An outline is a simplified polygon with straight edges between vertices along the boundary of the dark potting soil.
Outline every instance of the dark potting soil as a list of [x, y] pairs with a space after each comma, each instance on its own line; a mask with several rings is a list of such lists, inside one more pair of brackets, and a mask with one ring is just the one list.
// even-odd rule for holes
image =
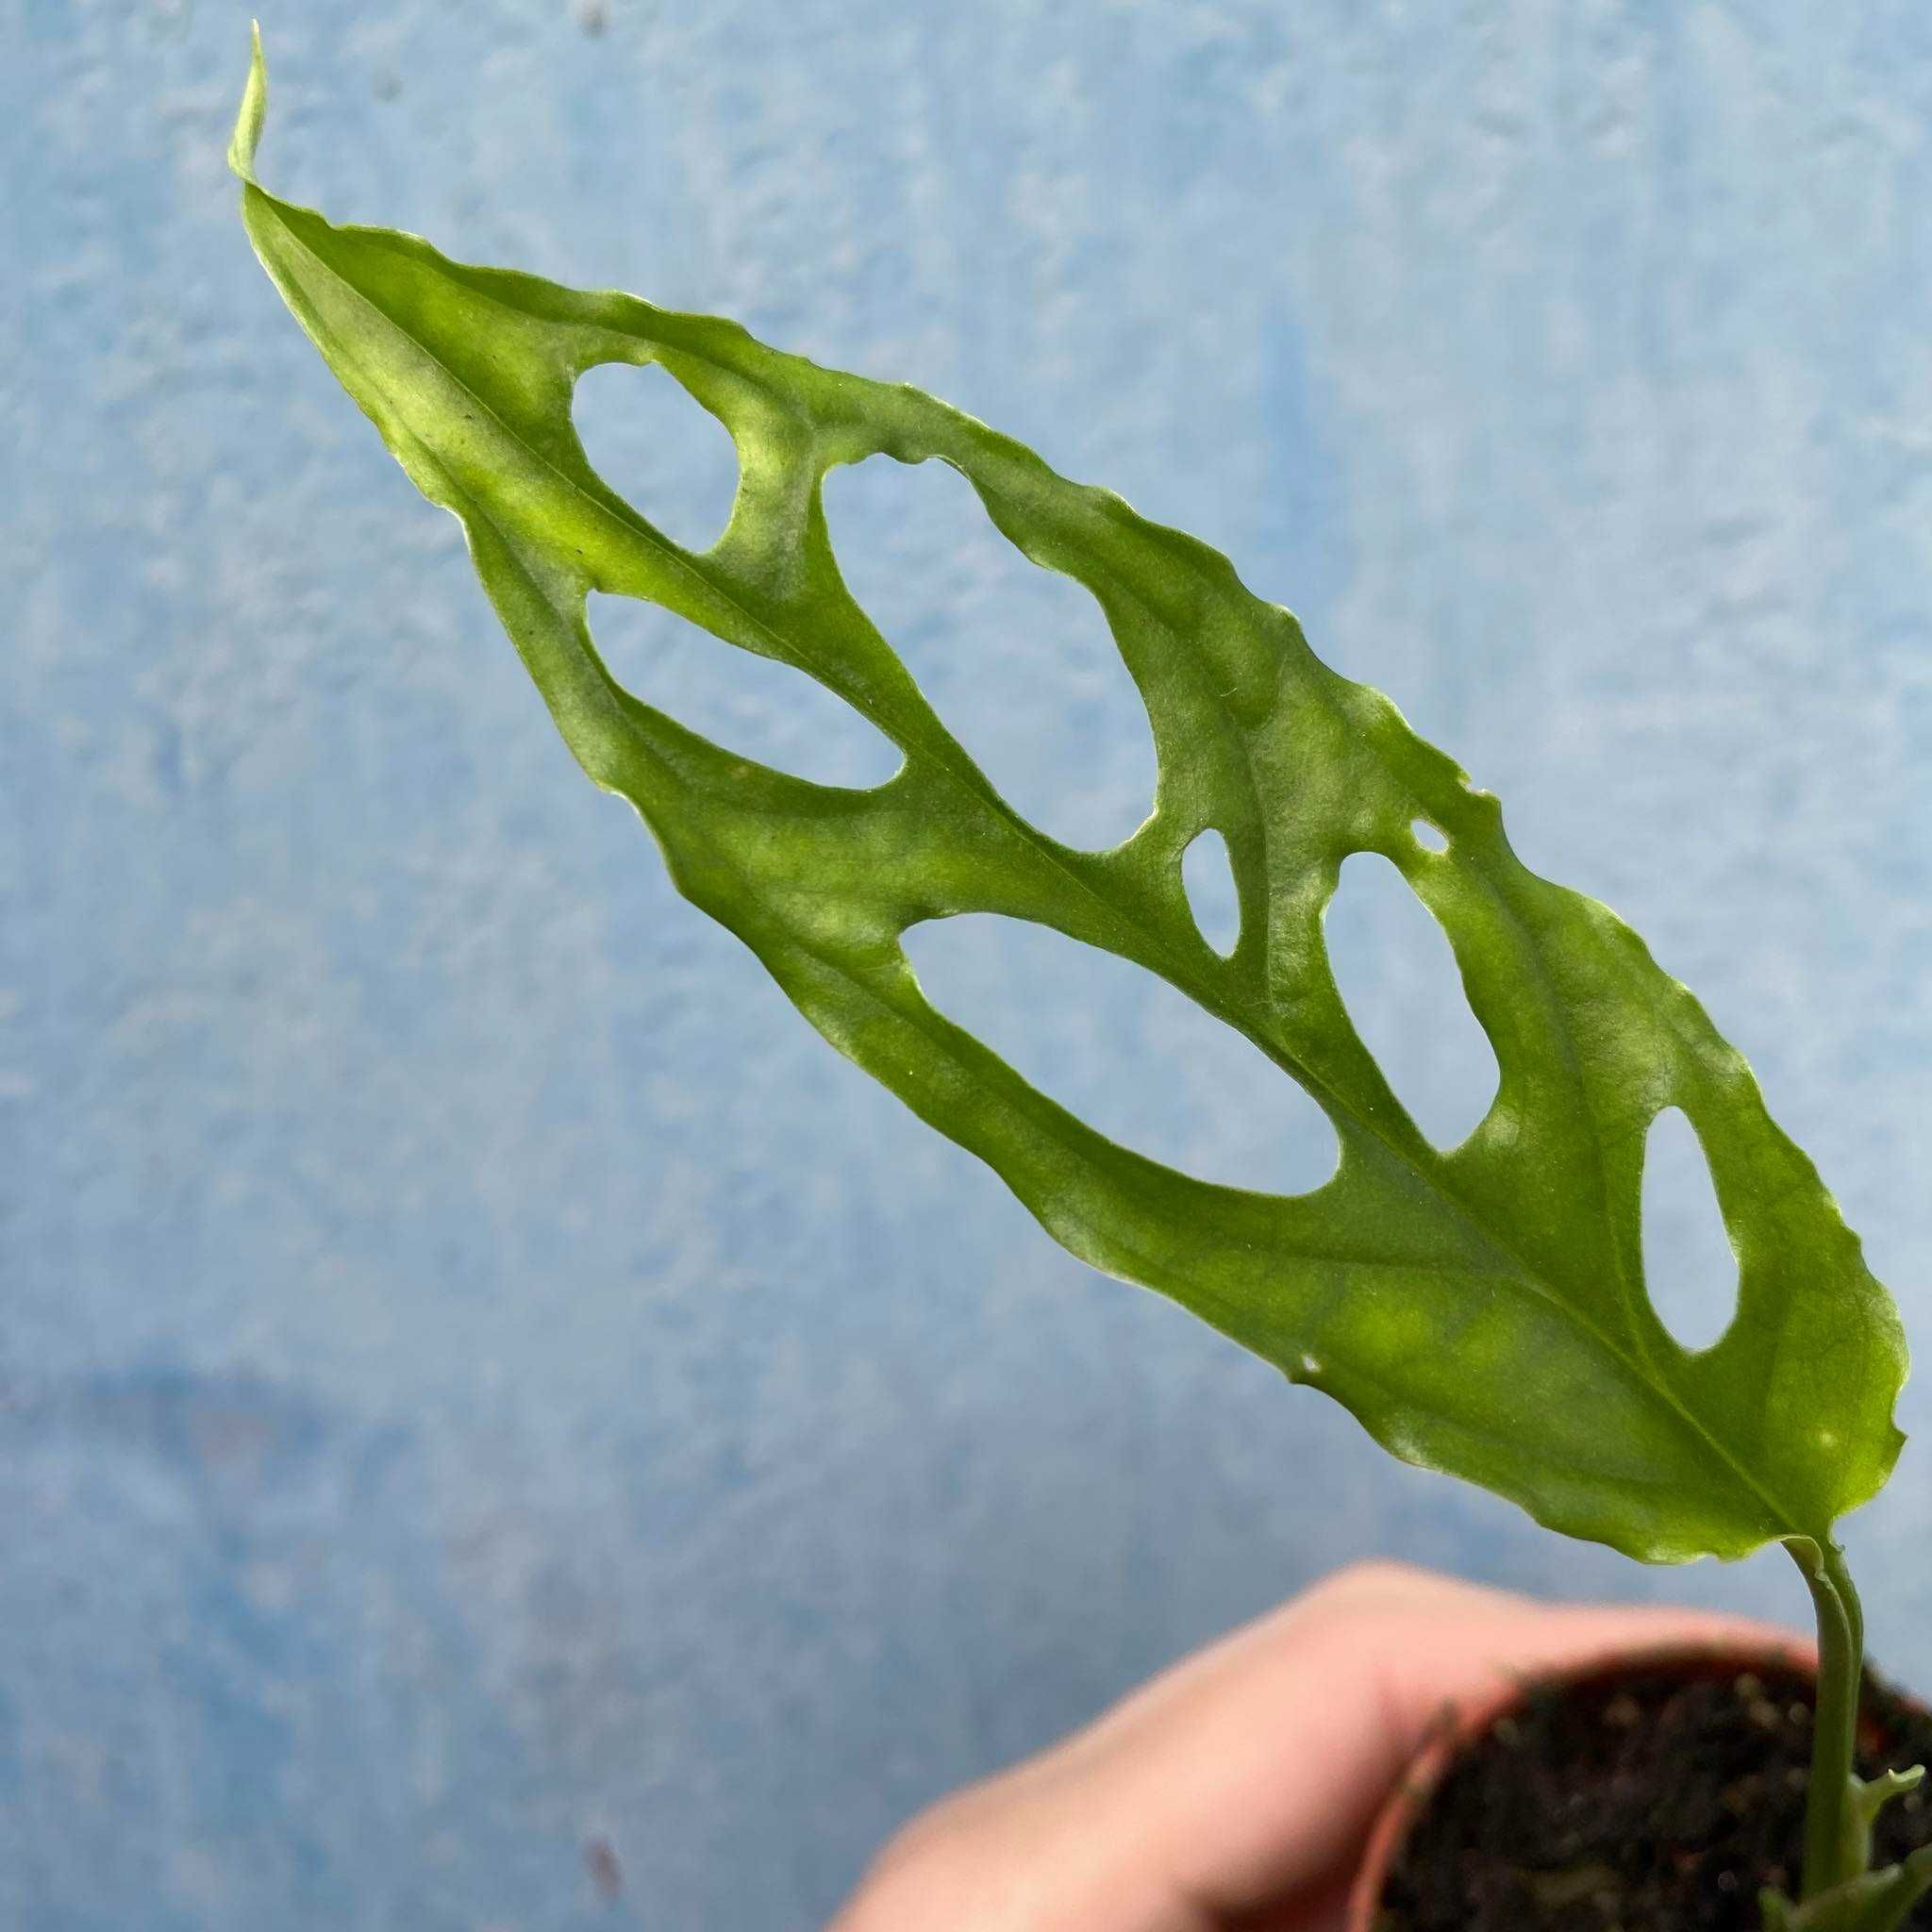
[[[1375, 1932], [1757, 1932], [1760, 1887], [1797, 1890], [1812, 1725], [1812, 1688], [1801, 1676], [1766, 1672], [1693, 1674], [1655, 1667], [1542, 1691], [1498, 1722], [1459, 1757], [1413, 1827], [1391, 1870]], [[1869, 1676], [1859, 1751], [1861, 1774], [1932, 1760], [1932, 1719]], [[1932, 1840], [1932, 1795], [1915, 1791], [1887, 1807], [1875, 1838], [1879, 1864]], [[1932, 1932], [1932, 1900], [1907, 1923], [1919, 1932]]]

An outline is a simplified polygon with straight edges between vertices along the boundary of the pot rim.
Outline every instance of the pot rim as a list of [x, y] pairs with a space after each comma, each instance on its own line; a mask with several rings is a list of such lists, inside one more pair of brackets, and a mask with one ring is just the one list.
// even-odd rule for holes
[[1677, 1669], [1688, 1676], [1722, 1675], [1757, 1666], [1815, 1680], [1817, 1664], [1814, 1649], [1799, 1639], [1767, 1631], [1759, 1638], [1743, 1631], [1735, 1635], [1598, 1644], [1563, 1663], [1500, 1677], [1491, 1690], [1474, 1697], [1445, 1701], [1372, 1826], [1350, 1894], [1345, 1921], [1346, 1932], [1372, 1932], [1391, 1868], [1405, 1840], [1454, 1764], [1495, 1724], [1549, 1688], [1574, 1689], [1633, 1670]]

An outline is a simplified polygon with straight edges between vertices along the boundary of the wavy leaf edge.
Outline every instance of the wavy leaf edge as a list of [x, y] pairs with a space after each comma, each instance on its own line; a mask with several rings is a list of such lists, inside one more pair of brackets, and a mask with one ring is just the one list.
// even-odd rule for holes
[[[737, 324], [459, 262], [396, 230], [343, 227], [266, 192], [254, 177], [267, 85], [258, 34], [230, 150], [251, 242], [291, 310], [422, 492], [459, 518], [484, 587], [578, 762], [645, 818], [679, 891], [741, 938], [821, 1033], [940, 1130], [991, 1164], [1055, 1239], [1094, 1267], [1163, 1292], [1344, 1407], [1397, 1457], [1492, 1489], [1548, 1526], [1658, 1563], [1742, 1556], [1771, 1541], [1814, 1540], [1884, 1485], [1903, 1441], [1891, 1416], [1907, 1362], [1897, 1313], [1810, 1162], [1772, 1121], [1745, 1061], [1608, 908], [1529, 873], [1508, 847], [1496, 800], [1412, 732], [1390, 700], [1324, 666], [1290, 613], [1249, 593], [1224, 555], [1052, 470], [1029, 450], [914, 389], [845, 375], [760, 344]], [[1006, 539], [1095, 596], [1150, 715], [1160, 772], [1154, 811], [1130, 840], [1104, 853], [1058, 845], [998, 797], [842, 585], [819, 496], [829, 469], [876, 454], [960, 469]], [[1324, 1107], [1342, 1148], [1335, 1175], [1306, 1196], [1257, 1195], [1199, 1182], [1112, 1144], [1048, 1099], [924, 1001], [898, 937], [922, 920], [987, 911], [1035, 921], [1157, 973], [1257, 1045]], [[1344, 858], [1372, 850], [1391, 859], [1444, 930], [1502, 1074], [1491, 1109], [1460, 1146], [1441, 1153], [1418, 1132], [1348, 1021], [1324, 960], [1320, 925]], [[583, 615], [591, 590], [656, 601], [727, 643], [803, 669], [891, 738], [906, 758], [896, 776], [864, 792], [816, 786], [724, 753], [621, 687], [599, 660]], [[586, 461], [570, 418], [576, 378], [603, 361], [658, 361], [733, 435], [741, 485], [724, 535], [702, 554], [674, 544], [603, 484]], [[1740, 1271], [1738, 1315], [1708, 1349], [1679, 1348], [1643, 1292], [1639, 1219], [1642, 1147], [1650, 1120], [1675, 1105], [1699, 1133]], [[1240, 937], [1224, 958], [1201, 939], [1182, 882], [1182, 855], [1207, 830], [1223, 837], [1240, 896]]]

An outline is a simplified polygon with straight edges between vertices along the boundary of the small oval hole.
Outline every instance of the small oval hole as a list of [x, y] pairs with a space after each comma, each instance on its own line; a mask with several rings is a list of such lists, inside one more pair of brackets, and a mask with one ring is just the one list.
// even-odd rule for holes
[[896, 746], [856, 709], [803, 672], [723, 642], [660, 607], [623, 596], [591, 592], [586, 612], [599, 654], [611, 673], [632, 693], [716, 744], [775, 769], [826, 786], [867, 789], [890, 780], [903, 761]]
[[1224, 958], [1232, 954], [1240, 938], [1241, 917], [1238, 892], [1225, 839], [1218, 830], [1210, 828], [1200, 833], [1188, 846], [1181, 860], [1184, 890], [1198, 928], [1208, 944]]
[[1338, 888], [1325, 915], [1324, 935], [1331, 969], [1355, 1026], [1420, 1129], [1440, 1149], [1456, 1147], [1480, 1124], [1493, 1101], [1500, 1079], [1494, 1051], [1467, 1002], [1448, 938], [1389, 859], [1376, 853], [1357, 853], [1343, 862]]
[[1706, 1349], [1721, 1338], [1736, 1312], [1739, 1268], [1724, 1224], [1707, 1158], [1695, 1130], [1681, 1108], [1665, 1108], [1652, 1122], [1645, 1141], [1641, 1192], [1642, 1265], [1647, 1294], [1657, 1316], [1683, 1348]]
[[937, 459], [911, 467], [879, 456], [826, 475], [824, 498], [841, 577], [961, 742], [1007, 801], [1049, 835], [1073, 846], [1099, 850], [1129, 839], [1148, 815], [1158, 775], [1153, 740], [1144, 707], [1094, 598], [1073, 578], [1035, 565], [995, 528], [965, 476]]
[[1417, 843], [1429, 852], [1441, 854], [1448, 849], [1449, 841], [1447, 835], [1431, 822], [1420, 817], [1411, 821], [1410, 831]]
[[696, 552], [713, 545], [728, 523], [740, 474], [736, 447], [723, 425], [687, 393], [672, 375], [656, 364], [604, 363], [586, 371], [577, 380], [572, 406], [574, 425], [590, 462], [601, 479], [673, 541]]
[[975, 1034], [1035, 1086], [1118, 1143], [1202, 1179], [1260, 1191], [1297, 1193], [1315, 1190], [1332, 1174], [1340, 1155], [1334, 1131], [1313, 1099], [1255, 1047], [1165, 982], [1126, 961], [1037, 924], [991, 914], [964, 914], [915, 925], [903, 936], [908, 955], [933, 1005]]

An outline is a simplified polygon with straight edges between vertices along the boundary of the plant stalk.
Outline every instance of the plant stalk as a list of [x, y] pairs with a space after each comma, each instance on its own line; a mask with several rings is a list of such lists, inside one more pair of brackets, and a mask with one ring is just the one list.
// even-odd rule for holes
[[1863, 1874], [1855, 1867], [1859, 1834], [1851, 1828], [1849, 1812], [1854, 1791], [1854, 1763], [1863, 1667], [1863, 1610], [1838, 1546], [1795, 1539], [1787, 1545], [1805, 1576], [1813, 1600], [1818, 1630], [1818, 1682], [1807, 1815], [1802, 1897], [1807, 1900]]

